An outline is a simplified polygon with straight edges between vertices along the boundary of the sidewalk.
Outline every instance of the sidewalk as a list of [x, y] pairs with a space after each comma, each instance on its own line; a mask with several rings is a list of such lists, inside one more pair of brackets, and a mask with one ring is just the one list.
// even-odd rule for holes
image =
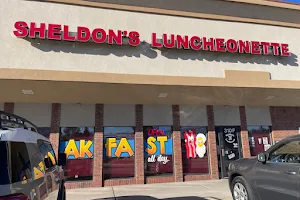
[[191, 200], [232, 200], [227, 180], [212, 180], [210, 181], [198, 181], [178, 183], [151, 184], [143, 185], [131, 185], [99, 188], [77, 189], [67, 191], [67, 200], [131, 200], [155, 200], [159, 199], [170, 200], [184, 200], [182, 199]]

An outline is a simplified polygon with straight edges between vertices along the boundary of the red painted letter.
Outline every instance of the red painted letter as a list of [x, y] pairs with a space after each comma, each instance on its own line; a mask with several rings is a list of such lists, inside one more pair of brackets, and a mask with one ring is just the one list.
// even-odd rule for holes
[[48, 39], [59, 40], [61, 40], [61, 25], [57, 24], [49, 24], [48, 27]]
[[271, 43], [271, 45], [273, 48], [273, 54], [275, 55], [279, 55], [279, 49], [278, 49], [280, 45], [278, 44], [280, 43]]
[[251, 54], [253, 54], [257, 55], [261, 54], [260, 43], [261, 42], [253, 41], [251, 43]]
[[120, 30], [118, 30], [117, 36], [116, 34], [113, 30], [109, 30], [108, 39], [108, 44], [114, 44], [114, 42], [119, 45], [122, 45], [122, 31]]
[[92, 38], [95, 43], [104, 43], [106, 41], [107, 37], [105, 30], [104, 30], [100, 28], [97, 28], [93, 30], [92, 34]]
[[177, 38], [177, 47], [178, 49], [182, 49], [182, 47], [185, 49], [189, 49], [189, 43], [188, 36], [184, 36], [184, 39], [182, 36], [178, 35], [176, 36]]
[[174, 34], [171, 34], [171, 41], [168, 41], [168, 39], [167, 34], [163, 34], [163, 43], [164, 47], [169, 48], [174, 48], [175, 46], [175, 38]]
[[281, 44], [281, 55], [284, 56], [291, 56], [291, 53], [289, 52], [289, 48], [288, 44]]
[[208, 50], [208, 46], [209, 46], [209, 50], [212, 51], [214, 51], [214, 39], [212, 38], [209, 39], [209, 41], [207, 41], [206, 37], [203, 37], [202, 42], [203, 40], [203, 45], [202, 43], [203, 47], [203, 50]]
[[66, 25], [64, 25], [63, 34], [63, 40], [68, 41], [75, 41], [76, 40], [75, 36], [70, 36], [69, 33], [69, 27]]
[[138, 46], [140, 43], [139, 33], [135, 31], [131, 31], [130, 33], [129, 31], [129, 39], [128, 43], [132, 46]]
[[77, 30], [77, 40], [81, 42], [88, 42], [90, 39], [91, 35], [90, 30], [86, 27], [78, 27]]
[[216, 38], [215, 42], [216, 40], [216, 51], [219, 52], [225, 52], [226, 51], [224, 45], [224, 39], [220, 38]]
[[163, 46], [161, 43], [157, 42], [156, 33], [152, 33], [152, 47], [154, 47], [159, 48]]
[[231, 53], [236, 53], [238, 50], [238, 45], [237, 41], [233, 40], [234, 39], [229, 39], [228, 41], [227, 39], [226, 45], [227, 51]]
[[261, 42], [261, 44], [263, 47], [263, 53], [264, 55], [268, 55], [269, 51], [269, 49], [270, 43], [266, 42]]
[[242, 42], [244, 41], [240, 40], [239, 41], [239, 53], [250, 53], [251, 51], [251, 50], [250, 46], [249, 41]]
[[190, 45], [193, 50], [200, 50], [201, 48], [201, 39], [199, 37], [195, 36], [193, 36], [190, 40]]
[[14, 31], [13, 32], [16, 37], [27, 37], [29, 32], [28, 30], [28, 26], [26, 22], [21, 21], [17, 21], [19, 22], [16, 22], [14, 26], [16, 30]]
[[36, 28], [36, 23], [32, 22], [31, 24], [30, 22], [30, 26], [29, 37], [31, 38], [35, 38], [37, 32], [39, 34], [38, 38], [45, 39], [46, 37], [46, 25], [45, 23], [41, 23], [39, 29], [37, 26]]

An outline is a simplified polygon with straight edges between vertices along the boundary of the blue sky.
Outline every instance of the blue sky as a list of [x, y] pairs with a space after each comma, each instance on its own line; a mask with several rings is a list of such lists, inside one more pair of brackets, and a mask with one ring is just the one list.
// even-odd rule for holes
[[282, 0], [285, 2], [298, 3], [300, 4], [300, 0]]

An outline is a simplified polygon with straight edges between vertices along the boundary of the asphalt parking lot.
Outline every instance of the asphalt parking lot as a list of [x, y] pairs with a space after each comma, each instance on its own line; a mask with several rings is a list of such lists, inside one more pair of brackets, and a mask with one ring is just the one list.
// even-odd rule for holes
[[67, 200], [131, 200], [157, 200], [155, 199], [171, 200], [232, 200], [232, 198], [229, 189], [227, 180], [211, 180], [207, 181], [196, 181], [180, 183], [146, 184], [148, 185], [131, 185], [111, 187], [97, 188], [79, 189], [67, 190]]

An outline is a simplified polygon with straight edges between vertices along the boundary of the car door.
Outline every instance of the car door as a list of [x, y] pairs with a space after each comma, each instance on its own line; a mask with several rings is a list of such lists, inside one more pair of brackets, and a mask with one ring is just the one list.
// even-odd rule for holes
[[44, 159], [45, 167], [46, 186], [48, 192], [48, 196], [47, 200], [57, 200], [59, 195], [59, 192], [62, 187], [62, 183], [63, 184], [60, 172], [60, 169], [57, 164], [57, 160], [55, 154], [51, 145], [48, 141], [40, 140], [39, 139], [38, 144], [38, 145]]
[[300, 189], [299, 185], [300, 177], [299, 171], [300, 167], [300, 140], [287, 140], [267, 154], [266, 163], [258, 162], [254, 169], [254, 180], [258, 194], [261, 200], [267, 199], [280, 200], [284, 199], [293, 200], [299, 200], [299, 194]]

